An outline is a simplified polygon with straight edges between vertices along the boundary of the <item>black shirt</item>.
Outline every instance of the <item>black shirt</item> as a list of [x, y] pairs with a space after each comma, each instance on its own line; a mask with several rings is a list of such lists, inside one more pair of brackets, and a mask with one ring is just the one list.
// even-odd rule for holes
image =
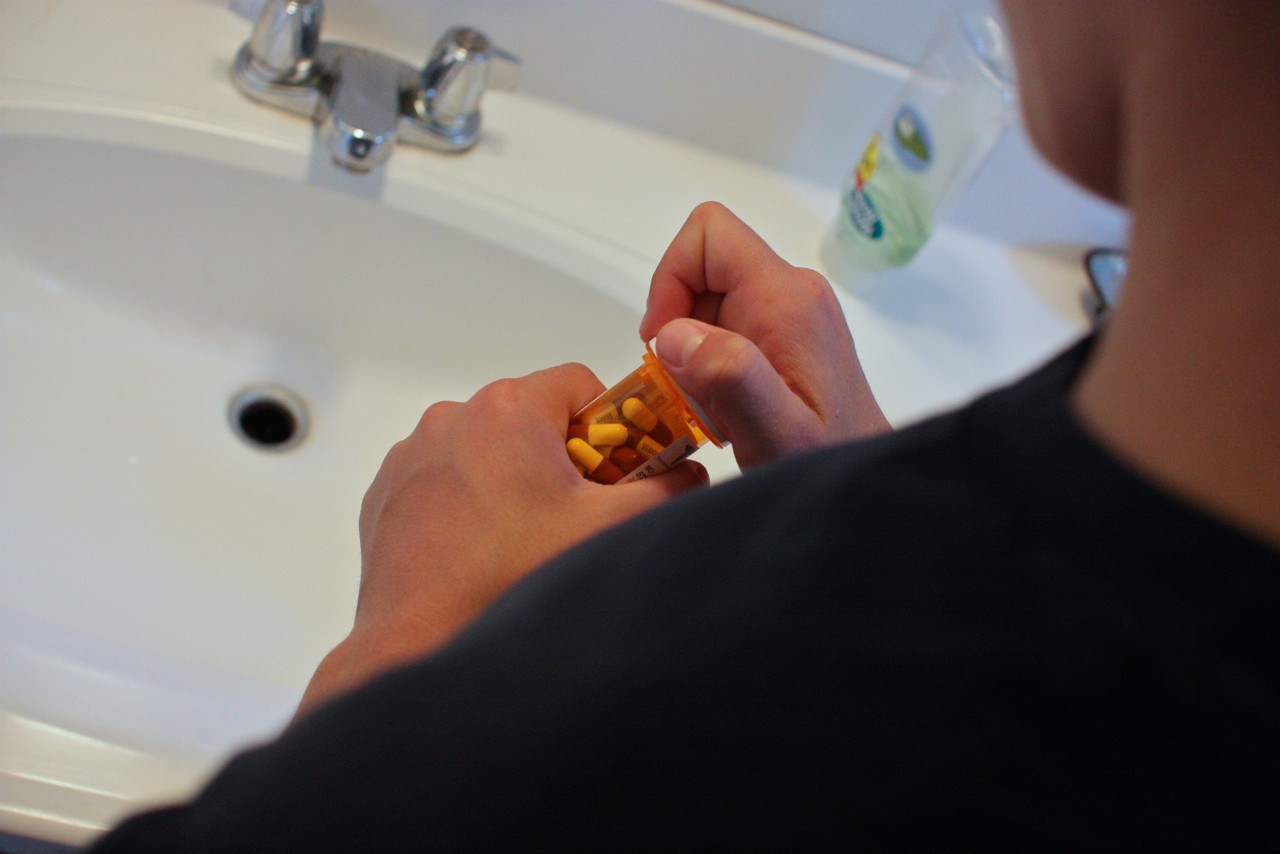
[[956, 412], [882, 438], [784, 460], [719, 487], [677, 499], [552, 561], [515, 587], [446, 648], [314, 713], [272, 744], [234, 759], [194, 803], [133, 819], [102, 844], [101, 850], [157, 850], [618, 849], [698, 846], [801, 849], [819, 844], [882, 849], [1212, 849], [1280, 846], [1280, 555], [1161, 492], [1123, 467], [1082, 432], [1066, 407], [1065, 392], [1088, 353], [1087, 341], [1025, 380]]

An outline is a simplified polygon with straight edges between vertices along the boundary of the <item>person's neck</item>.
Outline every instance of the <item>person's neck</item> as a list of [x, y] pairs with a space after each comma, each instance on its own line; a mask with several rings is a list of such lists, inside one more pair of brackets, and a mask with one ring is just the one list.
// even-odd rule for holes
[[1251, 75], [1215, 80], [1217, 69], [1174, 64], [1150, 64], [1152, 75], [1136, 77], [1129, 96], [1130, 122], [1126, 129], [1125, 194], [1134, 216], [1128, 276], [1120, 303], [1072, 394], [1072, 407], [1087, 429], [1118, 456], [1178, 496], [1280, 548], [1280, 234], [1280, 163], [1272, 152], [1280, 117], [1280, 87], [1273, 67], [1254, 69]]

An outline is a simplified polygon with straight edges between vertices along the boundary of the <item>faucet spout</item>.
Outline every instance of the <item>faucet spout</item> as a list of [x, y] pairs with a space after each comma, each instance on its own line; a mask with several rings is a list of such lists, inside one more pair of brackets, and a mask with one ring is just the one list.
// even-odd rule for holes
[[391, 154], [400, 114], [399, 80], [402, 74], [400, 64], [372, 51], [348, 48], [337, 58], [332, 92], [322, 101], [319, 134], [336, 164], [352, 171], [365, 173], [385, 162]]
[[320, 41], [324, 0], [266, 0], [248, 41], [240, 48], [231, 72], [234, 83], [250, 98], [314, 120], [318, 125], [318, 137], [337, 165], [354, 172], [368, 172], [387, 161], [396, 140], [437, 151], [462, 152], [476, 144], [480, 125], [479, 101], [488, 88], [515, 88], [520, 60], [493, 45], [481, 32], [467, 28], [452, 28], [436, 45], [424, 69], [419, 70], [385, 54], [353, 45]]

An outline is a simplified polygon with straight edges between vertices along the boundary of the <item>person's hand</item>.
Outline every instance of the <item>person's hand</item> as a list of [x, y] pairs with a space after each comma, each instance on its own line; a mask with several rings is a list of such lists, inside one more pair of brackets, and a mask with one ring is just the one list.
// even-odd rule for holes
[[686, 461], [664, 475], [606, 487], [583, 479], [564, 449], [570, 416], [605, 389], [592, 373], [582, 365], [567, 365], [488, 385], [466, 403], [437, 403], [427, 410], [411, 435], [391, 449], [364, 499], [360, 515], [362, 573], [355, 622], [351, 633], [321, 663], [299, 706], [299, 717], [328, 698], [365, 682], [377, 673], [437, 649], [515, 582], [557, 553], [676, 494], [707, 483], [703, 467]]
[[827, 280], [815, 271], [792, 266], [777, 255], [761, 238], [720, 204], [706, 203], [695, 209], [662, 258], [653, 276], [647, 309], [639, 329], [644, 341], [656, 337], [655, 349], [660, 360], [682, 390], [699, 403], [732, 442], [739, 465], [745, 469], [787, 454], [834, 442], [873, 435], [890, 429], [863, 374], [844, 315]]

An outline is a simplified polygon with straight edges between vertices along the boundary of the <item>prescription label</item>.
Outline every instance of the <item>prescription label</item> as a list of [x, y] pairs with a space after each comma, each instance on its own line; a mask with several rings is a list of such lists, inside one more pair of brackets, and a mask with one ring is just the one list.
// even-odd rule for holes
[[630, 482], [650, 477], [668, 471], [696, 451], [699, 446], [687, 437], [681, 437], [657, 454], [623, 477], [620, 482]]

